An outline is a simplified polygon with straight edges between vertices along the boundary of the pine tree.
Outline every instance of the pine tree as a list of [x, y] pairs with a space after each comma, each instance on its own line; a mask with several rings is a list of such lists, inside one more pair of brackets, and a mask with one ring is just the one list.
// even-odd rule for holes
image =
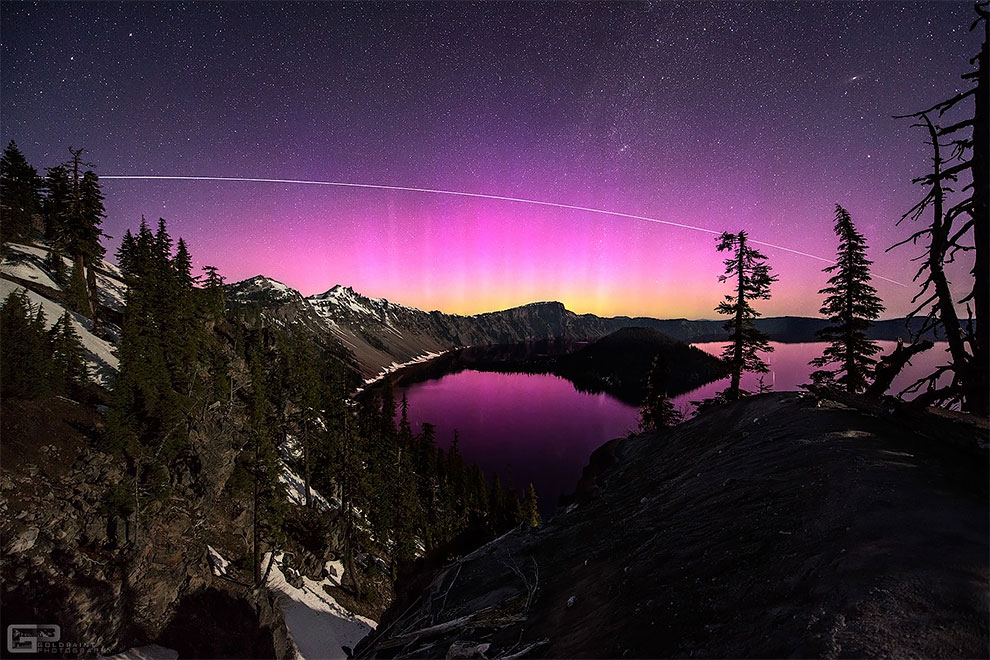
[[178, 285], [182, 291], [191, 291], [198, 282], [198, 277], [192, 275], [192, 259], [184, 239], [180, 237], [177, 243], [175, 255], [172, 261], [172, 265], [175, 272]]
[[10, 140], [0, 159], [0, 216], [3, 220], [0, 224], [0, 243], [29, 240], [36, 234], [35, 218], [40, 215], [40, 180], [37, 172], [27, 161], [14, 142]]
[[826, 367], [831, 364], [838, 364], [838, 368], [814, 372], [813, 380], [834, 380], [843, 385], [848, 392], [859, 392], [866, 388], [869, 375], [876, 360], [872, 357], [880, 351], [879, 345], [867, 338], [866, 331], [884, 309], [875, 289], [870, 283], [870, 261], [866, 256], [867, 245], [864, 236], [856, 229], [848, 212], [836, 204], [834, 231], [839, 238], [837, 261], [834, 265], [825, 268], [824, 272], [833, 274], [828, 283], [819, 293], [827, 295], [819, 312], [828, 317], [831, 325], [816, 334], [823, 340], [829, 342], [822, 356], [811, 361], [813, 367]]
[[128, 265], [133, 263], [136, 248], [134, 236], [129, 227], [122, 238], [121, 243], [117, 250], [116, 255], [118, 266], [124, 275], [133, 274], [129, 272]]
[[26, 293], [22, 290], [15, 290], [9, 294], [0, 307], [0, 391], [4, 397], [13, 396], [25, 398], [34, 398], [47, 394], [50, 389], [50, 377], [52, 370], [51, 349], [47, 338], [45, 317], [40, 307], [35, 315]]
[[682, 421], [683, 415], [674, 406], [668, 395], [667, 382], [669, 373], [666, 363], [661, 353], [657, 353], [653, 360], [647, 380], [646, 394], [640, 413], [640, 427], [642, 431], [656, 431], [672, 427]]
[[84, 357], [85, 349], [79, 336], [75, 330], [69, 313], [65, 312], [49, 332], [53, 358], [52, 383], [55, 391], [61, 394], [70, 394], [89, 381], [88, 369]]
[[515, 526], [521, 525], [524, 521], [522, 506], [519, 496], [511, 480], [505, 497], [505, 518], [503, 524], [503, 530], [509, 529]]
[[85, 315], [93, 320], [95, 333], [99, 331], [100, 321], [98, 317], [98, 294], [94, 267], [102, 258], [105, 251], [100, 242], [103, 235], [100, 226], [105, 215], [102, 195], [96, 174], [91, 171], [81, 172], [80, 168], [86, 164], [81, 161], [82, 149], [74, 150], [70, 148], [71, 160], [63, 166], [49, 169], [49, 198], [51, 223], [49, 237], [56, 249], [65, 251], [71, 256], [76, 268], [83, 276], [87, 291]]
[[534, 485], [530, 483], [523, 500], [521, 507], [522, 525], [526, 527], [539, 527], [541, 523], [541, 519], [538, 507], [538, 497]]
[[489, 495], [487, 482], [481, 469], [477, 464], [473, 464], [470, 469], [469, 487], [469, 504], [474, 511], [479, 515], [483, 517], [488, 516], [489, 502]]
[[100, 241], [104, 235], [100, 227], [105, 216], [104, 197], [100, 188], [97, 175], [91, 171], [86, 171], [81, 178], [79, 186], [80, 210], [78, 237], [78, 248], [82, 255], [87, 274], [86, 280], [89, 299], [89, 305], [94, 323], [94, 332], [99, 332], [100, 327], [98, 290], [96, 274], [96, 268], [101, 262], [106, 252]]
[[219, 275], [217, 268], [213, 266], [204, 266], [203, 270], [206, 274], [203, 283], [203, 287], [206, 293], [205, 302], [207, 314], [215, 320], [222, 318], [224, 313], [226, 304], [225, 297], [223, 277]]
[[761, 315], [750, 305], [753, 300], [770, 299], [770, 285], [778, 278], [770, 274], [770, 267], [765, 262], [766, 257], [748, 244], [746, 231], [741, 231], [737, 234], [723, 233], [718, 239], [717, 251], [731, 251], [733, 256], [725, 260], [725, 274], [719, 277], [719, 282], [735, 279], [735, 295], [726, 295], [724, 300], [715, 308], [717, 312], [730, 317], [723, 327], [730, 333], [731, 343], [725, 347], [722, 356], [729, 366], [731, 377], [730, 385], [725, 392], [725, 398], [731, 401], [741, 397], [740, 381], [743, 372], [765, 373], [770, 371], [758, 352], [769, 352], [773, 350], [766, 335], [757, 329], [753, 321]]
[[[264, 372], [259, 347], [253, 347], [250, 358], [250, 366], [252, 383], [250, 421], [253, 453], [251, 471], [253, 482], [253, 537], [252, 546], [254, 557], [254, 581], [256, 586], [264, 584], [267, 579], [277, 547], [283, 536], [283, 524], [286, 506], [284, 489], [279, 478], [279, 458], [266, 421], [268, 405]], [[270, 553], [268, 564], [263, 566], [264, 550]]]

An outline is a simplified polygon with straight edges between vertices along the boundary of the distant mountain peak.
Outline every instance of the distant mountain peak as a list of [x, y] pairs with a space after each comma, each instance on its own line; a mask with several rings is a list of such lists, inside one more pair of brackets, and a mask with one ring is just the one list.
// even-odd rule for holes
[[336, 284], [323, 293], [322, 293], [309, 296], [310, 299], [320, 300], [330, 298], [335, 298], [343, 295], [356, 296], [361, 296], [351, 287], [340, 284]]
[[399, 308], [418, 312], [423, 310], [392, 302], [384, 298], [372, 298], [354, 290], [353, 287], [336, 284], [324, 293], [311, 296], [307, 300], [320, 306], [333, 305], [348, 307], [357, 312], [371, 314], [376, 314], [377, 310], [372, 308], [388, 309], [393, 308]]
[[281, 282], [269, 277], [260, 274], [253, 277], [237, 282], [229, 284], [226, 287], [231, 296], [235, 299], [242, 302], [274, 302], [281, 303], [301, 298], [301, 294], [296, 290]]

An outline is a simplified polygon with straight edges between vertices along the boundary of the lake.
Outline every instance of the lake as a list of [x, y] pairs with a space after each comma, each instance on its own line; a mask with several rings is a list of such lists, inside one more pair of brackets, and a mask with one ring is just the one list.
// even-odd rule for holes
[[[639, 419], [638, 409], [608, 395], [578, 392], [568, 380], [554, 375], [486, 372], [467, 370], [395, 388], [397, 398], [407, 394], [410, 421], [417, 432], [424, 421], [437, 425], [437, 444], [447, 450], [452, 442], [454, 429], [459, 430], [459, 449], [469, 463], [478, 463], [489, 477], [497, 471], [504, 484], [512, 483], [520, 494], [532, 481], [539, 495], [541, 512], [545, 517], [555, 510], [559, 495], [572, 493], [591, 453], [608, 440], [636, 431]], [[809, 360], [821, 354], [824, 343], [773, 344], [775, 351], [765, 356], [772, 370], [763, 380], [777, 391], [796, 390], [810, 375]], [[946, 361], [945, 344], [937, 344], [933, 349], [917, 355], [893, 384], [895, 393]], [[725, 378], [674, 398], [675, 406], [690, 414], [690, 402], [709, 397], [729, 384]], [[711, 354], [719, 354], [725, 342], [695, 344]], [[742, 386], [754, 392], [757, 388], [757, 376], [745, 374]], [[896, 344], [891, 341], [881, 341], [882, 352], [889, 353]]]

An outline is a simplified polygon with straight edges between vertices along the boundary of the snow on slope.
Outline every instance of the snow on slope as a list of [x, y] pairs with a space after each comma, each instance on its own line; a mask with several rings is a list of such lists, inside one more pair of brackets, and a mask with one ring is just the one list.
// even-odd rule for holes
[[[9, 253], [0, 265], [0, 273], [21, 279], [36, 282], [41, 285], [57, 290], [61, 290], [61, 286], [54, 281], [44, 265], [49, 251], [41, 247], [17, 244], [9, 244]], [[71, 261], [63, 257], [63, 261], [68, 269], [72, 267]]]
[[[293, 642], [297, 650], [296, 657], [308, 660], [331, 658], [347, 658], [342, 646], [352, 647], [377, 625], [373, 620], [352, 613], [338, 603], [323, 587], [340, 586], [344, 570], [341, 562], [328, 562], [326, 566], [329, 577], [317, 582], [302, 575], [303, 587], [297, 588], [288, 583], [280, 566], [282, 555], [277, 555], [267, 586], [278, 594], [278, 602]], [[304, 480], [287, 465], [287, 459], [300, 457], [301, 451], [294, 438], [290, 436], [280, 449], [282, 454], [280, 480], [285, 487], [288, 500], [300, 506], [305, 505]], [[336, 499], [329, 501], [312, 487], [311, 494], [320, 510], [327, 511], [341, 507]], [[208, 548], [215, 575], [221, 565], [225, 568], [225, 560], [212, 548]]]
[[[55, 281], [45, 264], [50, 251], [42, 246], [10, 243], [8, 254], [0, 265], [0, 273], [28, 281], [32, 281], [55, 290], [62, 290], [61, 286]], [[115, 264], [102, 260], [98, 267], [96, 277], [101, 304], [118, 311], [122, 309], [125, 303], [126, 287], [123, 281], [123, 276]], [[62, 259], [66, 269], [70, 272], [73, 265], [71, 259], [64, 257]]]
[[283, 555], [276, 555], [267, 586], [278, 595], [278, 601], [292, 641], [296, 649], [296, 657], [304, 660], [344, 659], [348, 656], [342, 647], [346, 646], [352, 648], [377, 625], [373, 620], [349, 612], [326, 591], [324, 587], [339, 586], [343, 573], [343, 565], [339, 562], [328, 562], [327, 571], [332, 576], [319, 581], [302, 576], [303, 588], [297, 588], [288, 583], [280, 565]]
[[[382, 370], [379, 374], [364, 381], [365, 388], [366, 387], [380, 380], [389, 374], [411, 365], [424, 363], [449, 352], [449, 351], [427, 352], [407, 361], [401, 363], [393, 362]], [[358, 389], [356, 393], [363, 391], [364, 387]]]
[[[122, 277], [116, 275], [110, 276], [98, 270], [96, 275], [98, 292], [101, 304], [117, 311], [121, 311], [125, 305], [126, 297], [126, 286], [123, 282]], [[115, 266], [104, 261], [100, 268], [105, 268], [110, 266], [114, 269], [109, 272], [118, 272]]]
[[364, 322], [380, 325], [400, 337], [401, 333], [394, 325], [398, 320], [397, 313], [426, 314], [421, 310], [389, 301], [383, 298], [370, 298], [355, 292], [353, 288], [337, 284], [324, 293], [305, 298], [319, 315], [335, 325], [337, 320], [344, 319], [352, 323], [357, 322], [362, 328]]
[[252, 278], [228, 285], [228, 289], [232, 298], [240, 302], [262, 302], [268, 304], [285, 304], [302, 298], [298, 291], [274, 279], [259, 275]]
[[[119, 363], [112, 344], [92, 334], [92, 323], [86, 318], [74, 313], [70, 312], [73, 326], [80, 338], [86, 351], [86, 361], [94, 380], [104, 385], [108, 384], [109, 377], [118, 370]], [[5, 300], [9, 294], [17, 290], [26, 291], [28, 299], [34, 310], [40, 305], [45, 315], [47, 328], [51, 328], [65, 312], [66, 308], [59, 304], [6, 279], [0, 278], [0, 300]]]

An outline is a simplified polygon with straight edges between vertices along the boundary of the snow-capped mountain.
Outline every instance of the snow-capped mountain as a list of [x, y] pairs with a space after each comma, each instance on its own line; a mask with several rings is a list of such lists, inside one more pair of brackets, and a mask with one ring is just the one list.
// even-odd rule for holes
[[228, 298], [239, 304], [247, 304], [256, 303], [267, 306], [277, 306], [296, 302], [303, 298], [299, 292], [276, 280], [261, 275], [229, 285], [227, 291]]
[[296, 291], [270, 278], [259, 276], [228, 285], [228, 301], [235, 305], [258, 306], [270, 322], [280, 326], [303, 325], [340, 343], [352, 355], [356, 365], [366, 378], [373, 377], [407, 363], [462, 346], [520, 342], [561, 337], [580, 339], [596, 338], [611, 331], [614, 321], [589, 315], [579, 316], [567, 310], [559, 303], [536, 303], [502, 311], [470, 316], [447, 314], [437, 311], [426, 311], [380, 298], [367, 297], [346, 286], [337, 285], [323, 293], [304, 298]]

